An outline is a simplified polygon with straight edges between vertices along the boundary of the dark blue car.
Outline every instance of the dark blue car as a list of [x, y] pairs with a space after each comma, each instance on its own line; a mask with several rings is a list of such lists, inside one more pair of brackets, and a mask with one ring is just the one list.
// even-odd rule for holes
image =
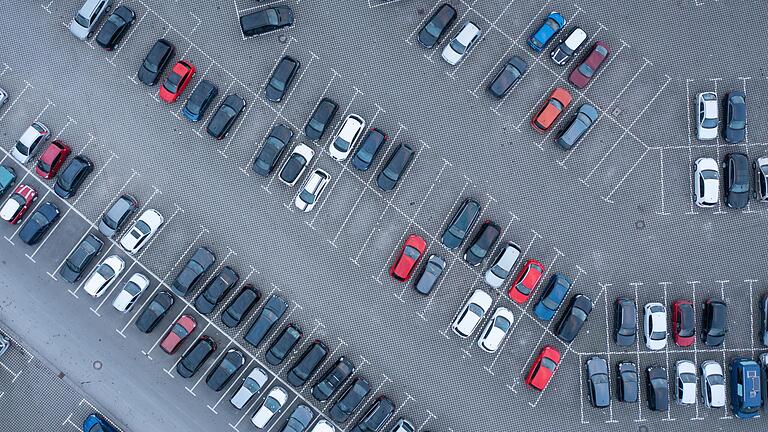
[[203, 79], [197, 85], [182, 110], [182, 114], [190, 121], [195, 122], [199, 121], [203, 116], [213, 100], [218, 94], [218, 88], [210, 81]]
[[536, 304], [534, 308], [534, 314], [540, 319], [546, 321], [550, 321], [554, 316], [557, 310], [563, 301], [573, 282], [568, 277], [561, 273], [556, 273], [551, 277], [547, 286]]
[[117, 432], [117, 430], [113, 427], [100, 415], [96, 413], [93, 413], [86, 418], [83, 424], [83, 432]]
[[736, 417], [744, 419], [757, 417], [762, 403], [761, 388], [761, 373], [759, 364], [753, 360], [741, 357], [737, 357], [732, 360], [730, 364], [730, 394], [731, 406], [733, 413]]
[[564, 27], [566, 22], [562, 15], [556, 12], [551, 12], [545, 19], [541, 26], [537, 30], [536, 32], [529, 37], [528, 44], [534, 51], [539, 52], [543, 51], [545, 47], [556, 34]]

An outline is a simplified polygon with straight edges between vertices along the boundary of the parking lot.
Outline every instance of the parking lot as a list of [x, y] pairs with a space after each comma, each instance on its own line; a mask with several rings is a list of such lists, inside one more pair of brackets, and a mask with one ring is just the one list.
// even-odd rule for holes
[[[78, 5], [75, 0], [49, 0], [19, 8], [2, 5], [0, 11], [29, 26], [23, 33], [2, 30], [10, 49], [0, 57], [0, 83], [11, 99], [0, 111], [0, 128], [4, 138], [0, 158], [41, 194], [34, 207], [51, 200], [63, 215], [42, 243], [31, 248], [18, 240], [19, 226], [0, 226], [7, 279], [2, 291], [13, 293], [14, 304], [0, 311], [18, 334], [25, 330], [25, 316], [36, 315], [33, 333], [50, 342], [42, 354], [77, 381], [128, 430], [216, 428], [249, 431], [248, 418], [265, 394], [240, 413], [224, 400], [252, 366], [263, 365], [263, 350], [244, 345], [242, 334], [249, 324], [226, 330], [218, 314], [200, 315], [191, 304], [204, 283], [186, 298], [180, 298], [154, 333], [144, 336], [131, 324], [153, 292], [165, 289], [197, 246], [207, 246], [217, 255], [216, 270], [229, 265], [266, 297], [278, 292], [291, 303], [280, 325], [293, 321], [305, 331], [301, 344], [281, 368], [268, 367], [272, 384], [283, 383], [287, 365], [315, 338], [324, 340], [331, 353], [319, 372], [342, 354], [352, 360], [374, 390], [368, 399], [387, 394], [398, 410], [421, 430], [469, 430], [480, 422], [490, 430], [506, 430], [513, 422], [541, 428], [541, 413], [564, 412], [563, 422], [578, 430], [681, 429], [680, 423], [700, 420], [724, 430], [752, 430], [725, 411], [675, 405], [665, 414], [649, 412], [646, 405], [613, 403], [606, 411], [589, 407], [581, 366], [591, 355], [603, 355], [613, 367], [619, 359], [666, 366], [671, 378], [675, 359], [727, 361], [737, 355], [758, 356], [756, 305], [766, 279], [758, 231], [765, 223], [765, 203], [752, 202], [746, 210], [694, 208], [691, 199], [691, 162], [702, 155], [718, 158], [738, 148], [752, 159], [766, 153], [768, 129], [761, 99], [768, 93], [768, 79], [753, 71], [740, 76], [702, 77], [698, 71], [672, 71], [619, 30], [593, 3], [451, 1], [462, 21], [470, 19], [485, 29], [485, 36], [465, 61], [452, 68], [414, 42], [414, 34], [439, 3], [371, 0], [354, 8], [354, 21], [339, 23], [322, 39], [316, 33], [335, 12], [343, 15], [348, 6], [283, 1], [299, 12], [293, 27], [262, 37], [242, 38], [236, 18], [263, 5], [244, 0], [210, 2], [192, 7], [156, 0], [127, 0], [138, 19], [117, 50], [110, 52], [72, 38], [65, 27]], [[493, 291], [494, 306], [508, 306], [516, 318], [508, 338], [494, 355], [479, 350], [476, 335], [464, 341], [450, 331], [450, 322], [474, 289], [484, 286], [482, 272], [439, 244], [439, 236], [456, 208], [468, 196], [483, 204], [480, 220], [491, 219], [502, 228], [502, 237], [545, 265], [546, 277], [561, 271], [575, 280], [571, 293], [587, 294], [596, 306], [581, 336], [571, 345], [556, 339], [552, 327], [531, 315], [532, 302], [519, 306], [500, 291]], [[653, 300], [723, 298], [729, 305], [730, 337], [722, 349], [668, 347], [666, 351], [620, 350], [610, 343], [611, 305], [617, 296], [635, 297], [640, 305]], [[126, 259], [126, 269], [110, 293], [97, 301], [56, 275], [69, 251], [90, 231], [114, 198], [125, 192], [138, 197], [141, 211], [155, 207], [166, 222], [141, 252], [131, 257], [110, 241], [97, 259], [116, 253]], [[225, 139], [216, 142], [205, 133], [205, 121], [191, 124], [180, 116], [182, 101], [168, 106], [136, 79], [136, 68], [153, 42], [162, 36], [177, 46], [175, 59], [186, 58], [199, 68], [188, 92], [204, 77], [220, 86], [216, 103], [232, 92], [246, 98], [248, 106]], [[301, 131], [320, 98], [332, 97], [340, 106], [332, 128], [318, 144], [312, 166], [328, 171], [332, 180], [316, 209], [304, 215], [292, 206], [295, 191], [274, 179], [255, 176], [249, 168], [271, 127], [283, 123], [295, 132], [293, 143], [309, 141]], [[16, 139], [33, 120], [45, 123], [56, 137], [95, 162], [95, 169], [74, 198], [63, 201], [51, 192], [52, 181], [43, 181], [7, 156]], [[525, 40], [551, 9], [584, 28], [593, 41], [606, 40], [613, 54], [585, 90], [568, 87], [567, 71], [525, 47]], [[720, 141], [698, 142], [695, 137], [695, 94], [710, 90], [720, 93], [742, 88], [750, 102], [750, 125], [745, 143], [735, 146]], [[566, 153], [555, 146], [553, 132], [539, 135], [526, 124], [547, 95], [557, 86], [567, 87], [575, 96], [563, 119], [586, 101], [599, 109], [599, 120], [577, 147]], [[182, 380], [173, 371], [180, 354], [168, 356], [156, 347], [173, 318], [189, 312], [219, 344], [219, 351], [192, 380]], [[357, 113], [390, 136], [372, 170], [360, 172], [325, 155], [332, 136], [347, 113]], [[413, 232], [427, 240], [427, 252], [445, 257], [447, 271], [427, 298], [387, 274], [402, 241]], [[548, 343], [563, 352], [563, 364], [547, 390], [537, 394], [521, 382], [539, 348]], [[396, 189], [388, 193], [376, 188], [374, 178], [390, 150], [399, 142], [409, 142], [418, 153]], [[201, 381], [220, 355], [232, 346], [246, 352], [246, 366], [223, 393], [212, 393]], [[529, 62], [529, 71], [506, 98], [496, 101], [483, 90], [501, 62], [515, 53]], [[279, 105], [263, 98], [264, 84], [279, 59], [287, 53], [303, 64], [289, 92]], [[137, 270], [151, 277], [150, 290], [127, 316], [112, 310], [111, 302], [123, 282]], [[289, 403], [271, 426], [278, 431], [295, 405], [309, 403], [319, 420], [329, 405], [312, 400], [308, 386], [292, 390]], [[107, 366], [92, 383], [92, 359], [75, 361], [69, 339], [85, 350], [98, 339], [98, 359]], [[42, 48], [50, 68], [21, 55]], [[33, 288], [53, 296], [23, 298]], [[521, 418], [500, 415], [513, 405]], [[169, 415], [155, 407], [170, 399]], [[340, 47], [340, 40], [354, 40], [358, 46]], [[50, 333], [67, 333], [68, 338], [50, 338]]]

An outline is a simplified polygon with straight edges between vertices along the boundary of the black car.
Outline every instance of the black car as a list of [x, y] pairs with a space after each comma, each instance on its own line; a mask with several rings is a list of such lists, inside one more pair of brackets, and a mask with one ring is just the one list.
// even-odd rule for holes
[[75, 283], [83, 273], [86, 268], [103, 247], [103, 242], [91, 232], [80, 241], [80, 242], [67, 257], [59, 271], [59, 275], [68, 282]]
[[599, 115], [596, 109], [591, 104], [583, 104], [571, 122], [558, 136], [555, 141], [564, 150], [569, 150], [575, 146], [577, 142], [581, 139], [597, 120]]
[[182, 356], [176, 368], [177, 373], [184, 378], [189, 378], [193, 376], [205, 362], [215, 351], [217, 347], [215, 341], [207, 335], [202, 335]]
[[293, 136], [293, 131], [288, 127], [283, 124], [279, 124], [274, 126], [266, 138], [253, 163], [252, 170], [259, 175], [266, 177], [271, 173]]
[[119, 43], [135, 20], [135, 13], [129, 8], [122, 4], [111, 14], [102, 27], [95, 40], [98, 45], [107, 50], [113, 50]]
[[723, 128], [723, 134], [724, 138], [727, 142], [736, 144], [741, 142], [745, 139], [747, 120], [747, 111], [744, 91], [734, 90], [727, 94], [725, 101], [725, 124]]
[[221, 270], [217, 275], [215, 275], [205, 288], [196, 298], [194, 304], [195, 308], [202, 314], [209, 314], [215, 309], [221, 299], [225, 297], [236, 284], [239, 280], [239, 276], [231, 267], [225, 266]]
[[349, 386], [340, 398], [334, 404], [329, 411], [329, 417], [334, 421], [338, 423], [343, 423], [347, 421], [352, 414], [356, 411], [363, 400], [371, 390], [370, 385], [364, 378], [356, 378]]
[[433, 254], [429, 258], [415, 286], [417, 292], [424, 295], [428, 295], [432, 290], [437, 280], [441, 275], [445, 268], [446, 262], [442, 257]]
[[261, 34], [288, 26], [293, 25], [294, 17], [292, 9], [286, 6], [277, 6], [260, 10], [240, 17], [240, 24], [243, 35], [247, 37]]
[[150, 50], [143, 61], [137, 73], [138, 79], [143, 83], [149, 86], [155, 85], [159, 79], [167, 65], [175, 53], [175, 48], [173, 44], [164, 39], [158, 39]]
[[450, 5], [446, 3], [439, 7], [430, 18], [422, 27], [418, 34], [417, 41], [423, 46], [428, 49], [432, 48], [439, 43], [439, 41], [454, 21], [457, 14], [456, 10]]
[[315, 141], [321, 138], [337, 112], [338, 106], [334, 101], [328, 98], [323, 98], [320, 101], [304, 127], [304, 132], [307, 138]]
[[255, 348], [258, 347], [265, 337], [272, 329], [288, 308], [288, 304], [285, 299], [277, 295], [272, 295], [269, 299], [259, 315], [252, 324], [245, 336], [244, 339]]
[[604, 408], [610, 406], [610, 399], [609, 370], [608, 365], [605, 359], [596, 356], [588, 359], [586, 366], [590, 400], [593, 406], [597, 408]]
[[171, 289], [178, 295], [183, 297], [189, 292], [192, 287], [201, 277], [216, 261], [216, 257], [211, 251], [204, 247], [199, 247], [186, 263], [184, 267], [179, 273], [171, 285]]
[[111, 237], [122, 228], [125, 223], [129, 220], [138, 208], [138, 202], [133, 196], [125, 194], [119, 197], [109, 208], [103, 215], [99, 223], [99, 231], [107, 237]]
[[468, 197], [463, 203], [453, 217], [443, 233], [440, 240], [443, 245], [452, 250], [458, 248], [465, 239], [478, 217], [481, 209], [480, 203]]
[[497, 98], [503, 98], [507, 93], [518, 81], [525, 73], [529, 67], [523, 59], [518, 56], [512, 56], [496, 76], [489, 84], [487, 88], [490, 94]]
[[215, 368], [209, 373], [206, 379], [206, 384], [213, 390], [217, 392], [222, 390], [232, 378], [236, 375], [240, 368], [244, 365], [245, 361], [243, 354], [238, 349], [229, 349], [226, 353], [219, 361]]
[[647, 401], [649, 409], [653, 411], [667, 411], [669, 402], [669, 392], [667, 374], [666, 368], [653, 366], [647, 369], [647, 379], [646, 383], [647, 387]]
[[279, 336], [274, 340], [265, 354], [265, 358], [268, 363], [274, 366], [281, 364], [301, 338], [302, 334], [301, 328], [294, 324], [290, 324], [285, 327]]
[[390, 191], [395, 188], [411, 162], [415, 153], [412, 147], [408, 144], [400, 143], [392, 153], [376, 179], [376, 184], [382, 191]]
[[313, 411], [307, 405], [301, 404], [294, 409], [289, 418], [281, 430], [281, 432], [303, 432], [307, 430], [314, 416]]
[[210, 81], [205, 79], [203, 79], [197, 84], [182, 110], [182, 114], [189, 120], [195, 122], [199, 121], [203, 116], [212, 102], [218, 94], [218, 87]]
[[761, 327], [762, 337], [761, 337], [763, 345], [768, 347], [768, 293], [760, 299], [761, 305]]
[[300, 144], [295, 147], [279, 172], [279, 176], [280, 180], [289, 186], [293, 186], [298, 182], [299, 178], [304, 172], [314, 154], [313, 149], [307, 149], [308, 146], [304, 144]]
[[356, 426], [350, 432], [380, 432], [393, 414], [395, 409], [395, 405], [391, 400], [384, 396], [380, 396], [374, 403]]
[[633, 362], [620, 362], [618, 365], [616, 386], [617, 396], [619, 401], [633, 403], [638, 401], [639, 388], [638, 381], [639, 383], [637, 368]]
[[578, 334], [592, 310], [593, 306], [590, 298], [582, 294], [578, 294], [572, 297], [567, 311], [561, 318], [556, 331], [557, 337], [567, 343], [572, 342]]
[[722, 163], [724, 188], [723, 186], [724, 200], [725, 204], [732, 208], [739, 209], [745, 208], [749, 200], [750, 184], [749, 163], [747, 155], [743, 153], [728, 153], [725, 157]]
[[353, 363], [348, 360], [344, 357], [340, 357], [337, 361], [312, 388], [312, 395], [319, 401], [325, 401], [331, 398], [334, 394], [353, 373], [355, 368]]
[[61, 213], [56, 205], [49, 201], [44, 203], [36, 209], [29, 219], [22, 226], [18, 234], [19, 238], [26, 244], [31, 245], [38, 243], [56, 221]]
[[168, 291], [158, 291], [152, 299], [144, 308], [135, 322], [136, 327], [143, 333], [151, 333], [157, 325], [167, 313], [174, 303], [174, 298]]
[[273, 102], [280, 102], [286, 93], [292, 82], [300, 66], [300, 62], [289, 56], [284, 56], [278, 63], [266, 85], [265, 90], [266, 99]]
[[93, 165], [91, 161], [84, 156], [78, 155], [71, 160], [58, 176], [54, 188], [54, 192], [60, 197], [65, 199], [74, 196], [85, 179], [93, 170]]
[[249, 284], [244, 286], [240, 292], [229, 304], [224, 310], [221, 315], [221, 320], [227, 327], [231, 328], [236, 327], [249, 312], [253, 306], [257, 303], [260, 298], [260, 294], [258, 290]]
[[218, 140], [223, 139], [227, 134], [246, 106], [246, 101], [236, 94], [229, 94], [219, 106], [209, 121], [206, 129], [208, 134]]
[[351, 161], [352, 166], [361, 171], [366, 171], [370, 167], [378, 152], [387, 139], [387, 134], [376, 128], [372, 128], [367, 133], [355, 152]]
[[727, 326], [727, 307], [725, 302], [718, 300], [707, 299], [704, 303], [702, 330], [701, 338], [703, 343], [708, 346], [717, 347], [722, 344], [728, 331]]
[[304, 352], [301, 357], [297, 360], [287, 374], [286, 381], [296, 387], [303, 386], [324, 360], [328, 354], [328, 350], [325, 344], [319, 340], [315, 340], [311, 344]]
[[616, 344], [620, 346], [632, 346], [635, 342], [637, 327], [637, 308], [636, 304], [633, 300], [626, 298], [617, 298], [614, 304], [614, 318], [613, 333]]
[[500, 233], [500, 229], [498, 225], [491, 221], [486, 221], [480, 228], [466, 250], [464, 256], [464, 260], [468, 263], [474, 266], [478, 266], [486, 257], [499, 237]]

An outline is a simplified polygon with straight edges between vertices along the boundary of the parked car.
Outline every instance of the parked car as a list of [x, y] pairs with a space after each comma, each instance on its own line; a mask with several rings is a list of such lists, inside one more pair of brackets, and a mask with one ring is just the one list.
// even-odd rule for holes
[[[753, 197], [758, 200], [764, 202], [768, 201], [768, 157], [761, 157], [753, 162], [754, 182], [754, 186]], [[1, 186], [0, 190], [2, 190]]]
[[267, 351], [265, 355], [265, 360], [271, 365], [276, 366], [280, 364], [286, 359], [303, 335], [300, 327], [295, 324], [288, 324], [283, 330], [279, 336], [275, 338]]
[[56, 175], [66, 159], [70, 155], [71, 151], [70, 147], [60, 140], [53, 140], [48, 146], [37, 161], [35, 168], [37, 175], [44, 179], [51, 179]]
[[527, 43], [535, 52], [542, 52], [546, 46], [565, 25], [566, 21], [562, 16], [562, 15], [556, 12], [549, 13], [540, 26], [528, 39]]
[[15, 188], [14, 192], [11, 194], [0, 209], [0, 218], [12, 224], [16, 224], [20, 222], [26, 212], [37, 198], [37, 191], [29, 185], [21, 184]]
[[432, 254], [427, 261], [418, 280], [415, 285], [415, 288], [417, 292], [423, 295], [427, 295], [431, 292], [437, 281], [437, 280], [442, 274], [445, 268], [446, 263], [444, 259], [438, 255]]
[[1, 334], [0, 335], [0, 359], [10, 347], [11, 346], [11, 342], [9, 338]]
[[390, 432], [414, 432], [414, 427], [412, 423], [404, 418], [401, 417], [398, 421], [390, 430]]
[[728, 331], [727, 324], [727, 307], [725, 302], [719, 300], [707, 299], [704, 303], [702, 329], [701, 339], [704, 344], [711, 347], [719, 347], [723, 342]]
[[293, 132], [290, 128], [283, 124], [277, 124], [272, 128], [267, 136], [252, 165], [252, 170], [257, 174], [264, 177], [269, 176], [273, 171], [284, 151], [290, 142], [293, 136]]
[[526, 377], [525, 382], [528, 385], [539, 391], [543, 391], [546, 387], [556, 371], [561, 358], [559, 351], [552, 346], [546, 345], [542, 349], [537, 357], [534, 361]]
[[614, 322], [613, 331], [615, 343], [620, 346], [627, 347], [634, 344], [637, 330], [637, 307], [635, 301], [627, 298], [617, 298], [614, 304]]
[[704, 92], [697, 95], [698, 116], [697, 129], [697, 138], [700, 140], [711, 140], [717, 138], [719, 121], [717, 94], [713, 92]]
[[302, 187], [294, 199], [294, 205], [300, 210], [304, 212], [309, 212], [314, 208], [327, 185], [330, 181], [330, 175], [320, 168], [316, 168], [306, 179]]
[[588, 359], [586, 363], [587, 379], [589, 390], [589, 398], [594, 408], [607, 408], [610, 404], [610, 389], [608, 373], [609, 373], [609, 368], [606, 360], [600, 357], [595, 356]]
[[730, 372], [730, 402], [733, 413], [736, 417], [743, 419], [754, 418], [758, 416], [762, 403], [762, 395], [761, 370], [760, 366], [756, 361], [742, 357], [736, 357], [731, 360], [729, 368]]
[[354, 372], [355, 368], [352, 362], [342, 356], [336, 362], [332, 367], [328, 369], [321, 379], [312, 387], [312, 394], [315, 399], [319, 401], [325, 401], [331, 399], [335, 392], [340, 389], [343, 384]]
[[652, 366], [646, 369], [647, 376], [646, 387], [648, 408], [653, 411], [667, 411], [669, 407], [669, 394], [667, 372], [665, 368], [656, 366]]
[[471, 21], [467, 21], [448, 44], [443, 48], [441, 55], [446, 62], [451, 65], [456, 65], [463, 60], [480, 38], [482, 32], [478, 26]]
[[243, 408], [255, 395], [259, 394], [266, 384], [269, 379], [265, 370], [256, 366], [243, 381], [241, 385], [235, 393], [230, 399], [230, 403], [239, 410]]
[[472, 294], [452, 323], [452, 330], [460, 337], [465, 338], [472, 334], [477, 326], [482, 320], [492, 305], [493, 303], [491, 296], [481, 289], [476, 289]]
[[510, 298], [519, 304], [525, 303], [529, 298], [543, 277], [545, 270], [543, 264], [534, 259], [528, 259], [522, 267], [510, 288], [508, 294]]
[[133, 307], [136, 301], [149, 286], [149, 279], [144, 275], [142, 273], [136, 272], [128, 280], [113, 301], [112, 305], [117, 311], [125, 313], [129, 312]]
[[500, 99], [504, 97], [510, 90], [522, 77], [526, 73], [528, 66], [524, 60], [518, 56], [512, 56], [497, 74], [487, 87], [490, 94], [495, 97]]
[[221, 320], [228, 328], [233, 328], [240, 324], [260, 298], [260, 294], [258, 290], [250, 284], [246, 284], [232, 301], [228, 305], [221, 314]]
[[306, 405], [300, 404], [295, 407], [290, 416], [281, 430], [281, 432], [303, 432], [307, 430], [314, 416], [313, 411]]
[[171, 308], [174, 302], [174, 297], [167, 291], [158, 291], [153, 297], [151, 301], [146, 305], [135, 322], [136, 327], [143, 333], [151, 333]]
[[455, 20], [457, 13], [455, 9], [448, 3], [443, 3], [424, 24], [421, 28], [417, 36], [417, 41], [425, 48], [430, 49], [436, 46], [445, 33], [451, 26]]
[[386, 191], [393, 190], [408, 168], [415, 154], [414, 150], [408, 143], [400, 143], [391, 154], [388, 160], [377, 177], [377, 185], [381, 190]]
[[471, 230], [479, 215], [481, 208], [480, 204], [471, 198], [467, 198], [456, 212], [450, 222], [446, 227], [440, 239], [441, 243], [447, 248], [452, 250], [458, 248]]
[[692, 345], [695, 339], [695, 314], [692, 302], [688, 300], [675, 300], [672, 305], [672, 319], [673, 339], [678, 346], [685, 347]]
[[696, 374], [696, 366], [691, 360], [679, 360], [675, 363], [676, 369], [676, 399], [678, 404], [688, 405], [696, 403], [696, 399], [697, 395], [696, 388], [697, 379]]
[[334, 159], [338, 161], [342, 161], [346, 159], [351, 152], [354, 145], [362, 133], [365, 127], [365, 120], [361, 117], [355, 114], [349, 114], [344, 121], [335, 138], [328, 148], [328, 154]]
[[746, 133], [747, 118], [746, 99], [744, 92], [737, 90], [733, 90], [726, 96], [725, 107], [725, 125], [723, 129], [723, 134], [724, 138], [727, 142], [736, 144], [740, 143], [744, 140]]
[[0, 88], [0, 107], [4, 106], [7, 102], [9, 98], [8, 94], [4, 89]]
[[85, 281], [83, 285], [84, 291], [95, 298], [101, 297], [116, 280], [124, 268], [125, 264], [122, 258], [116, 255], [110, 255], [103, 260], [94, 270]]
[[156, 234], [164, 222], [164, 218], [156, 209], [146, 209], [121, 238], [120, 243], [121, 247], [129, 254], [134, 254], [147, 244], [152, 236]]
[[416, 267], [419, 260], [423, 255], [426, 249], [426, 243], [423, 238], [415, 234], [411, 234], [406, 239], [397, 258], [395, 260], [390, 268], [390, 275], [397, 280], [402, 281], [406, 281], [410, 278], [413, 271]]
[[154, 44], [144, 59], [137, 73], [137, 78], [146, 85], [151, 86], [155, 85], [164, 71], [167, 65], [175, 53], [175, 48], [173, 44], [164, 39], [159, 39]]
[[319, 340], [314, 340], [301, 356], [288, 371], [286, 381], [294, 387], [299, 387], [304, 385], [328, 355], [328, 350], [325, 344]]
[[330, 123], [334, 118], [338, 108], [337, 103], [328, 98], [321, 99], [308, 120], [304, 128], [304, 132], [306, 137], [311, 140], [316, 141], [322, 138]]
[[17, 141], [11, 152], [12, 157], [22, 164], [25, 164], [34, 158], [40, 147], [40, 145], [49, 139], [51, 135], [50, 130], [41, 122], [35, 121], [29, 126]]
[[294, 186], [299, 180], [314, 156], [315, 153], [313, 149], [304, 143], [299, 143], [294, 149], [283, 165], [278, 176], [281, 181], [290, 187]]
[[254, 320], [244, 338], [250, 344], [256, 349], [266, 336], [273, 328], [288, 308], [288, 304], [286, 300], [277, 295], [272, 295], [267, 302], [257, 318]]
[[221, 391], [245, 364], [245, 359], [242, 353], [236, 349], [229, 349], [219, 361], [217, 365], [209, 373], [206, 378], [206, 383], [213, 391], [217, 392]]
[[619, 401], [631, 403], [638, 402], [639, 388], [639, 379], [636, 365], [631, 362], [621, 362], [618, 364], [617, 377], [617, 397]]
[[213, 339], [206, 335], [202, 335], [181, 357], [176, 367], [177, 374], [184, 378], [189, 378], [193, 376], [206, 361], [217, 349], [217, 345]]
[[292, 9], [286, 6], [276, 6], [259, 10], [255, 12], [240, 16], [240, 24], [243, 35], [248, 37], [262, 34], [292, 25], [294, 21], [294, 15]]
[[196, 67], [191, 63], [185, 60], [179, 60], [172, 69], [170, 74], [161, 87], [159, 91], [159, 95], [160, 99], [167, 103], [174, 103], [184, 91], [196, 72]]
[[573, 70], [569, 76], [569, 82], [579, 89], [582, 89], [586, 87], [594, 76], [594, 75], [605, 61], [609, 55], [610, 51], [607, 45], [603, 41], [598, 41], [593, 46], [589, 54], [580, 65]]
[[75, 283], [80, 277], [96, 255], [100, 252], [103, 246], [103, 242], [98, 237], [91, 233], [86, 235], [67, 257], [59, 271], [59, 275], [68, 282]]
[[222, 102], [209, 120], [206, 129], [208, 134], [218, 140], [224, 139], [229, 131], [246, 106], [246, 101], [241, 97], [236, 94], [229, 94]]
[[504, 307], [498, 307], [488, 321], [479, 338], [477, 344], [483, 350], [489, 353], [494, 353], [500, 347], [511, 328], [514, 318], [513, 313]]
[[262, 404], [252, 417], [251, 421], [254, 426], [260, 429], [264, 428], [281, 408], [286, 404], [288, 396], [286, 390], [279, 386], [275, 386], [270, 390]]
[[107, 420], [104, 417], [97, 413], [93, 413], [86, 417], [83, 423], [83, 431], [88, 432], [117, 432], [117, 430], [111, 426]]
[[694, 201], [697, 206], [704, 208], [712, 207], [716, 205], [718, 201], [720, 193], [720, 177], [718, 164], [715, 159], [703, 157], [698, 159], [694, 162]]
[[73, 197], [78, 191], [84, 180], [93, 170], [93, 163], [86, 156], [78, 155], [73, 158], [59, 174], [53, 189], [57, 196], [65, 199]]
[[557, 137], [554, 141], [564, 150], [571, 150], [578, 142], [595, 123], [599, 116], [597, 111], [591, 104], [583, 104], [571, 122]]
[[740, 209], [745, 208], [749, 200], [750, 185], [749, 176], [749, 164], [747, 154], [735, 152], [726, 154], [722, 163], [723, 175], [724, 202], [729, 207], [736, 209]]
[[182, 110], [182, 114], [190, 121], [195, 122], [200, 121], [211, 104], [218, 94], [218, 87], [210, 81], [205, 79], [203, 79], [197, 84], [192, 93], [186, 102]]
[[493, 263], [484, 274], [484, 279], [487, 284], [496, 289], [502, 288], [501, 287], [515, 265], [519, 258], [521, 253], [520, 248], [515, 244], [509, 241], [502, 250], [498, 254], [494, 262]]
[[274, 102], [280, 102], [287, 92], [300, 66], [300, 62], [286, 55], [279, 61], [265, 87], [265, 96], [267, 100]]
[[550, 278], [547, 286], [534, 307], [534, 313], [536, 317], [544, 321], [550, 321], [553, 317], [573, 284], [572, 280], [562, 273], [556, 273]]
[[77, 38], [84, 41], [92, 36], [101, 21], [111, 8], [113, 4], [113, 0], [86, 0], [71, 21], [68, 27], [71, 33]]
[[119, 231], [138, 209], [138, 202], [132, 195], [124, 194], [119, 197], [103, 214], [99, 222], [99, 232], [109, 238]]
[[[384, 132], [376, 128], [372, 128], [367, 133], [355, 152], [351, 161], [352, 166], [361, 171], [365, 171], [369, 169], [378, 152], [386, 141], [388, 137]], [[392, 163], [398, 153], [399, 147], [390, 158], [387, 167]], [[408, 157], [408, 161], [401, 167], [403, 171], [411, 160]], [[390, 171], [397, 173], [398, 166], [394, 166]], [[404, 145], [411, 149], [407, 144], [401, 144], [400, 146]], [[400, 173], [396, 175], [399, 180]], [[380, 177], [384, 174], [383, 170]]]
[[355, 427], [351, 429], [351, 432], [380, 432], [395, 412], [395, 405], [391, 400], [384, 396], [380, 396], [372, 405]]
[[761, 312], [761, 339], [764, 346], [768, 347], [768, 293], [762, 296], [760, 300]]
[[722, 367], [716, 360], [706, 360], [701, 365], [701, 393], [705, 406], [712, 408], [721, 408], [725, 406], [726, 402], [726, 397], [725, 384]]
[[98, 45], [107, 50], [110, 51], [117, 47], [135, 20], [135, 15], [134, 11], [124, 5], [119, 5], [109, 17], [98, 33], [95, 40]]
[[664, 349], [666, 347], [667, 327], [667, 316], [665, 306], [660, 303], [653, 303], [647, 303], [644, 307], [644, 338], [647, 348], [655, 351]]
[[239, 280], [239, 276], [230, 266], [224, 266], [208, 283], [204, 289], [196, 296], [194, 303], [195, 309], [203, 314], [209, 314], [214, 311], [219, 302], [228, 295], [229, 291], [236, 285]]
[[565, 65], [583, 45], [587, 40], [588, 37], [585, 31], [577, 26], [572, 28], [568, 36], [564, 39], [551, 51], [550, 56], [554, 63], [560, 66]]
[[159, 344], [162, 350], [168, 354], [173, 355], [190, 335], [193, 333], [197, 326], [197, 321], [190, 315], [183, 313], [175, 322], [168, 331]]
[[591, 299], [585, 295], [581, 294], [577, 294], [572, 297], [567, 311], [561, 318], [558, 324], [556, 333], [557, 337], [567, 343], [571, 343], [578, 334], [583, 326], [592, 310], [593, 306]]
[[557, 120], [560, 117], [572, 100], [571, 94], [565, 89], [561, 87], [556, 87], [547, 99], [542, 107], [532, 119], [531, 124], [536, 131], [541, 132], [547, 131]]
[[370, 392], [370, 384], [363, 377], [358, 377], [350, 384], [342, 395], [337, 399], [328, 412], [331, 419], [337, 423], [345, 423], [349, 418], [358, 408], [363, 400]]
[[468, 247], [465, 251], [464, 260], [472, 266], [476, 266], [480, 265], [497, 241], [500, 234], [500, 229], [498, 225], [491, 221], [487, 221], [483, 223]]
[[4, 165], [0, 165], [0, 196], [4, 195], [6, 191], [10, 189], [15, 183], [16, 179], [16, 175], [14, 170], [12, 167]]
[[202, 276], [206, 272], [207, 272], [217, 259], [211, 251], [204, 247], [199, 247], [186, 263], [175, 279], [170, 288], [178, 295], [184, 297]]
[[55, 224], [59, 217], [60, 211], [56, 205], [49, 201], [39, 206], [32, 214], [28, 220], [23, 224], [18, 234], [19, 238], [27, 245], [35, 245], [42, 239], [51, 227]]

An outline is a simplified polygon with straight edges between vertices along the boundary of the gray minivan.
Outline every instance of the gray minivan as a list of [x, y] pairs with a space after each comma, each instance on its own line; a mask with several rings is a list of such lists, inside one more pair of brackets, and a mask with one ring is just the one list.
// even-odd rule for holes
[[92, 36], [101, 20], [105, 17], [112, 6], [114, 0], [87, 0], [75, 15], [70, 23], [69, 28], [70, 32], [76, 37], [81, 40], [86, 40]]

